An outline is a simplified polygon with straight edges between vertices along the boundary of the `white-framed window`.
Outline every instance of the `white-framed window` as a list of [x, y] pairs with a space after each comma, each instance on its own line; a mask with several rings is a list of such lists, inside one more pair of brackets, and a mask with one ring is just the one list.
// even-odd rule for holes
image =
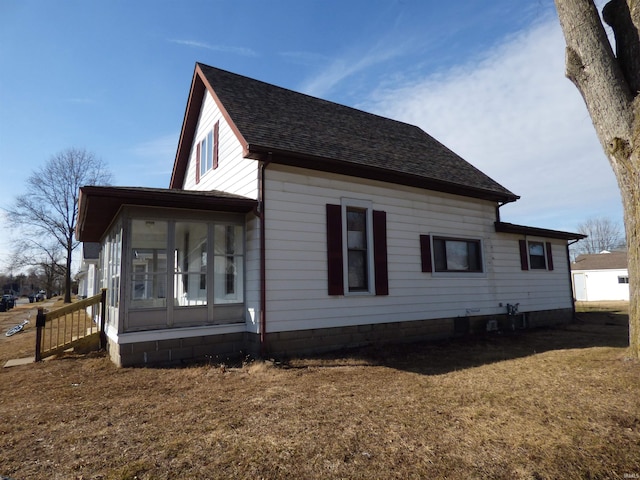
[[200, 307], [223, 304], [236, 304], [244, 302], [244, 228], [241, 224], [223, 221], [183, 220], [131, 219], [131, 254], [129, 272], [131, 309], [166, 307], [168, 305], [179, 308]]
[[529, 265], [531, 269], [546, 269], [547, 265], [545, 253], [545, 246], [543, 242], [533, 241], [529, 241], [528, 243]]
[[214, 263], [214, 303], [219, 304], [234, 303], [243, 302], [243, 280], [244, 262], [243, 239], [243, 226], [227, 224], [218, 224], [214, 226], [214, 249], [213, 253]]
[[545, 242], [538, 240], [530, 240], [519, 240], [519, 244], [521, 267], [522, 270], [545, 270], [550, 271], [554, 270], [552, 251], [552, 244], [549, 242]]
[[175, 305], [182, 306], [207, 305], [206, 259], [208, 228], [207, 224], [203, 222], [176, 222], [175, 227], [174, 254], [174, 291]]
[[166, 307], [168, 266], [167, 259], [168, 221], [133, 219], [131, 223], [131, 259], [130, 282], [132, 307]]
[[326, 204], [327, 250], [327, 286], [328, 294], [333, 296], [352, 295], [389, 295], [389, 284], [387, 258], [387, 213], [382, 210], [374, 210], [372, 201], [342, 198], [340, 204]]
[[196, 144], [196, 183], [200, 182], [200, 178], [210, 171], [218, 168], [218, 148], [219, 126], [219, 122], [216, 122], [211, 130], [209, 130], [201, 140]]
[[344, 276], [345, 293], [372, 293], [373, 277], [373, 247], [372, 216], [372, 204], [368, 201], [349, 199], [341, 199], [342, 217]]
[[626, 276], [622, 275], [624, 276], [618, 276], [618, 284], [629, 284], [629, 279], [628, 275]]
[[481, 239], [435, 234], [433, 235], [420, 235], [420, 244], [422, 271], [440, 274], [458, 273], [465, 274], [484, 274], [483, 249], [483, 243]]
[[482, 245], [480, 239], [470, 239], [447, 237], [433, 236], [433, 246], [434, 272], [472, 272], [479, 273], [483, 272], [482, 249]]
[[120, 298], [120, 282], [122, 255], [122, 225], [120, 220], [110, 232], [104, 244], [101, 255], [102, 269], [102, 286], [107, 289], [107, 304], [111, 307], [118, 307]]

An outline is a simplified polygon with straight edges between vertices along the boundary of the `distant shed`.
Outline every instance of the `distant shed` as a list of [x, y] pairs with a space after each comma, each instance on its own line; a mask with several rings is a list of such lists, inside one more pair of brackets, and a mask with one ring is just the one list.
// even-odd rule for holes
[[629, 301], [629, 281], [627, 257], [627, 252], [612, 252], [604, 251], [598, 254], [587, 254], [578, 256], [571, 266], [572, 281], [574, 296], [577, 301]]

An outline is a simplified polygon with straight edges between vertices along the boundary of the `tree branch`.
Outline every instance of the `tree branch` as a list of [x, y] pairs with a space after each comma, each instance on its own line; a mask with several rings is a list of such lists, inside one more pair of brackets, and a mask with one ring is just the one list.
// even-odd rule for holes
[[[640, 90], [640, 37], [638, 33], [640, 26], [640, 3], [632, 0], [611, 0], [603, 9], [603, 17], [605, 21], [613, 30], [616, 41], [616, 57], [633, 96], [637, 96]], [[634, 6], [629, 5], [634, 2]]]

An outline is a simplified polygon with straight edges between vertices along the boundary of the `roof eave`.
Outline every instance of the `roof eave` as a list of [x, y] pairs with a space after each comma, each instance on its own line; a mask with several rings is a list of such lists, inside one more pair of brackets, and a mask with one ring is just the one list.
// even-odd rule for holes
[[586, 238], [588, 236], [583, 234], [533, 227], [525, 226], [504, 222], [495, 222], [495, 231], [501, 233], [509, 233], [514, 234], [535, 236], [565, 240], [578, 240]]
[[509, 203], [517, 200], [521, 197], [510, 192], [502, 192], [448, 182], [377, 167], [334, 159], [302, 154], [294, 152], [279, 150], [268, 147], [252, 144], [248, 144], [246, 158], [258, 160], [265, 160], [270, 153], [270, 162], [285, 165], [332, 173], [341, 174], [409, 186], [446, 193], [481, 199], [496, 202]]
[[257, 206], [257, 201], [249, 198], [236, 196], [220, 196], [204, 192], [186, 192], [182, 190], [160, 189], [146, 189], [142, 188], [85, 186], [80, 188], [79, 212], [75, 235], [79, 241], [100, 242], [123, 206], [137, 206], [239, 213], [248, 213]]

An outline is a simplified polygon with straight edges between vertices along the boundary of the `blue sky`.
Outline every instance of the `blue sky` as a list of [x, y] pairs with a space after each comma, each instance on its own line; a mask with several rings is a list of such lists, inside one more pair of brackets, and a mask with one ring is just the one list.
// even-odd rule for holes
[[[552, 0], [435, 1], [427, 0], [223, 0], [194, 1], [160, 0], [0, 0], [0, 164], [2, 168], [0, 215], [25, 188], [25, 179], [55, 154], [69, 147], [86, 148], [104, 160], [114, 174], [114, 184], [167, 188], [196, 60], [284, 87], [418, 125], [500, 183], [523, 198], [502, 208], [502, 220], [532, 226], [573, 231], [589, 216], [603, 216], [622, 222], [621, 204], [615, 179], [596, 137], [579, 93], [564, 76], [564, 45]], [[11, 253], [10, 237], [18, 234], [5, 217], [0, 232], [0, 272], [5, 270]]]

